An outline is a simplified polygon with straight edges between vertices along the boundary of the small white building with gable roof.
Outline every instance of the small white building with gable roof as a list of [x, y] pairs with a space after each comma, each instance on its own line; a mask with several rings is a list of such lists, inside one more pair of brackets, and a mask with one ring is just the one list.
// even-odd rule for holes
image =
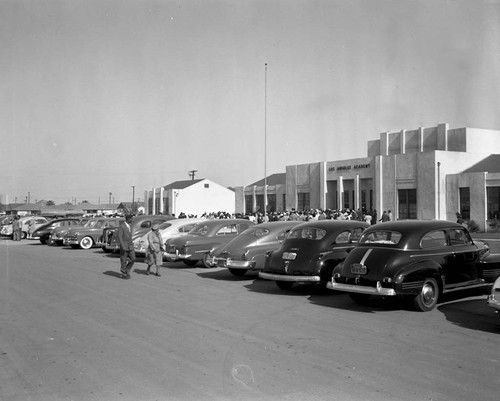
[[235, 208], [235, 191], [207, 179], [195, 179], [193, 180], [176, 181], [165, 186], [153, 188], [145, 193], [147, 214], [158, 214], [173, 215], [177, 217], [182, 213], [200, 217], [205, 213], [215, 213], [220, 211], [234, 214]]

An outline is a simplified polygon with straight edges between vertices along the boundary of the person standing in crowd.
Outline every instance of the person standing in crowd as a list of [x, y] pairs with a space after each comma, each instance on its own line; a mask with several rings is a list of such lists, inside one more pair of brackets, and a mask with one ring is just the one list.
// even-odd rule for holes
[[372, 218], [371, 223], [372, 225], [376, 224], [378, 220], [377, 219], [378, 215], [377, 217], [377, 210], [375, 209], [374, 208], [372, 214], [371, 212]]
[[390, 218], [387, 212], [385, 211], [384, 210], [381, 218], [379, 221], [383, 223], [383, 222], [387, 222], [390, 221]]
[[393, 215], [391, 210], [388, 210], [388, 213], [389, 221], [393, 221]]
[[159, 231], [159, 223], [154, 223], [151, 230], [147, 237], [148, 245], [147, 266], [146, 275], [149, 275], [151, 267], [154, 265], [156, 269], [156, 276], [160, 278], [159, 268], [163, 263], [163, 254], [164, 248], [161, 235]]
[[119, 227], [117, 232], [120, 251], [121, 272], [124, 279], [130, 279], [130, 272], [135, 262], [135, 252], [132, 239], [131, 227], [132, 215], [128, 214], [125, 218], [125, 221], [121, 223]]
[[12, 223], [12, 228], [13, 230], [12, 235], [12, 239], [15, 241], [20, 241], [21, 239], [21, 226], [19, 218], [20, 217], [16, 215]]

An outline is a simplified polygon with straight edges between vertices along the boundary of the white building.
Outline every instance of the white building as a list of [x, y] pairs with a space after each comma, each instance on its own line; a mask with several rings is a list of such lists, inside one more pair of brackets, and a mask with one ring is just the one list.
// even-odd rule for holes
[[379, 219], [384, 210], [391, 210], [396, 219], [431, 219], [456, 220], [456, 212], [461, 213], [464, 219], [476, 221], [482, 231], [488, 230], [488, 221], [500, 215], [500, 131], [471, 128], [450, 129], [447, 123], [431, 127], [382, 133], [380, 139], [367, 142], [367, 156], [354, 159], [337, 161], [324, 161], [308, 164], [286, 166], [285, 195], [281, 185], [264, 187], [255, 185], [235, 188], [237, 212], [255, 209], [264, 203], [261, 198], [265, 192], [268, 198], [268, 210], [279, 210], [288, 209], [307, 210], [312, 208], [331, 209], [364, 209], [370, 211], [377, 210]]
[[207, 179], [197, 179], [193, 180], [177, 181], [165, 186], [153, 188], [151, 191], [146, 191], [145, 195], [147, 211], [146, 214], [162, 214], [179, 216], [182, 213], [189, 215], [194, 215], [199, 217], [204, 213], [209, 213], [222, 211], [233, 214], [235, 210], [235, 195], [234, 191]]

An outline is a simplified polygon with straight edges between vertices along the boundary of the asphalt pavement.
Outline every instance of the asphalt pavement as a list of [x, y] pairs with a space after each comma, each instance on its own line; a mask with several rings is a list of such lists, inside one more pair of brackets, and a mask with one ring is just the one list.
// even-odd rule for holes
[[82, 250], [42, 245], [34, 240], [17, 242], [0, 239], [0, 401], [114, 400], [301, 400], [435, 400], [444, 401], [497, 400], [500, 386], [500, 317], [487, 307], [484, 292], [467, 292], [442, 299], [435, 310], [425, 313], [413, 311], [410, 306], [393, 299], [377, 301], [365, 307], [354, 304], [346, 294], [321, 291], [312, 286], [303, 286], [290, 291], [282, 291], [272, 282], [259, 279], [255, 273], [236, 278], [224, 269], [191, 268], [179, 263], [164, 263], [161, 277], [145, 276], [145, 263], [136, 263], [130, 280], [120, 279], [118, 255], [104, 253], [100, 249]]

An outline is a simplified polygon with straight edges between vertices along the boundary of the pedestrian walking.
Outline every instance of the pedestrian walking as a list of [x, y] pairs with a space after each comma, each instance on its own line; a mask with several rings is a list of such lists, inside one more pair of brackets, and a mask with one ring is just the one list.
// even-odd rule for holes
[[125, 221], [121, 223], [119, 227], [117, 232], [120, 251], [120, 257], [122, 278], [126, 279], [130, 279], [130, 272], [135, 262], [136, 257], [132, 239], [131, 224], [132, 219], [133, 215], [126, 215]]
[[159, 231], [159, 223], [154, 223], [151, 230], [148, 234], [147, 238], [148, 244], [147, 253], [148, 253], [146, 258], [148, 267], [147, 266], [146, 275], [149, 275], [151, 267], [154, 265], [156, 269], [156, 276], [160, 277], [159, 267], [163, 264], [163, 256], [164, 248], [161, 235]]

